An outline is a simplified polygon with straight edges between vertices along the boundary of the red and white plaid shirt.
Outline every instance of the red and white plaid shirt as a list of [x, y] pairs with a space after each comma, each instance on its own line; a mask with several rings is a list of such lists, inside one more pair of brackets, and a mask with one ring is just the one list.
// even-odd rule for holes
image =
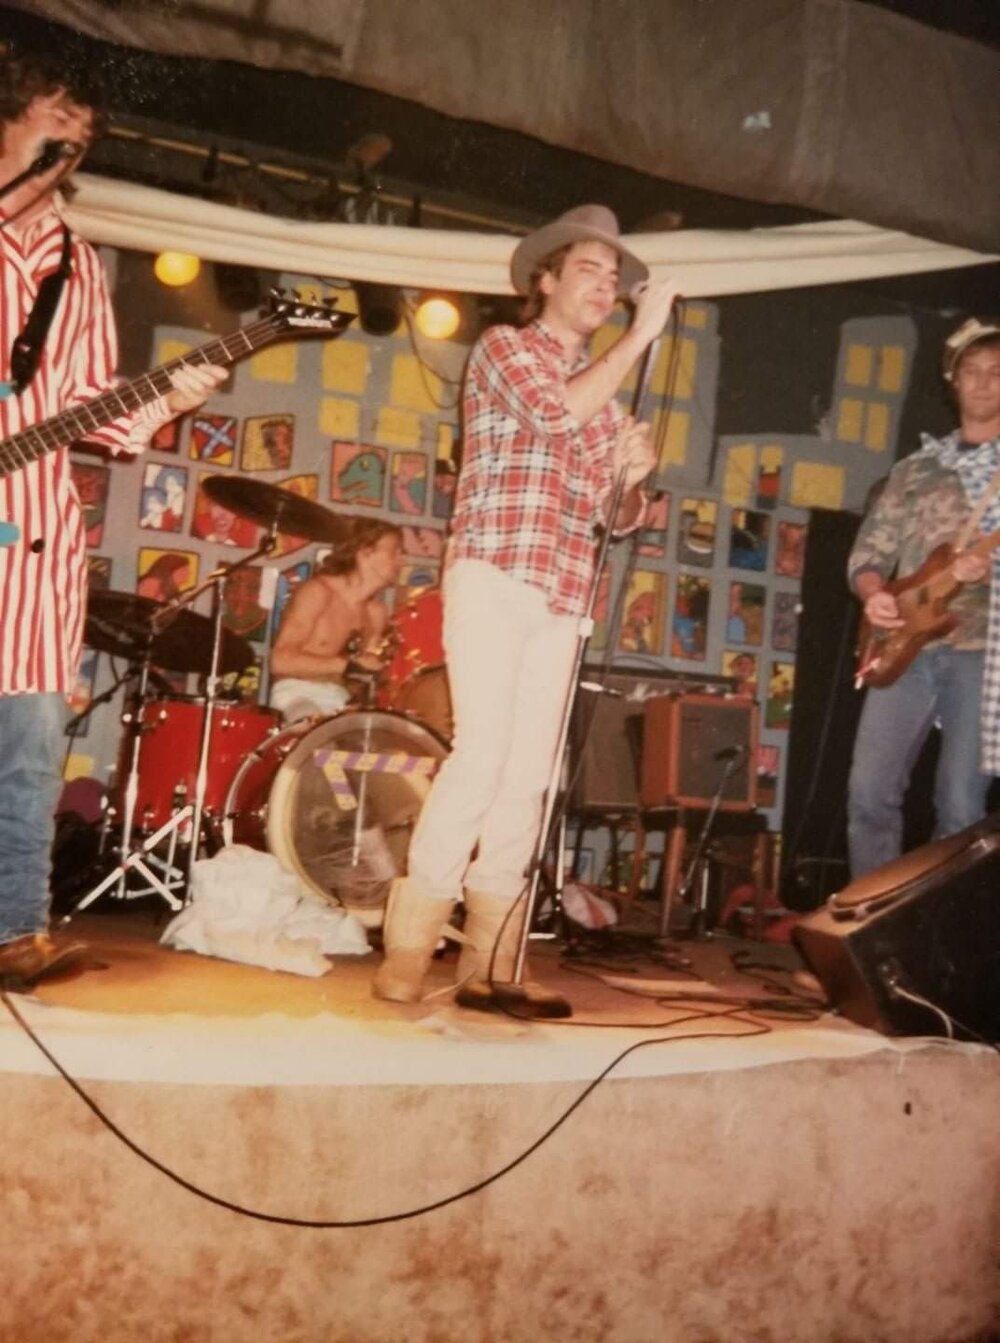
[[[0, 548], [0, 694], [35, 692], [71, 692], [79, 656], [85, 607], [86, 555], [83, 515], [70, 475], [69, 451], [62, 447], [0, 480], [0, 520], [14, 522], [21, 530], [17, 542]], [[84, 240], [72, 239], [72, 273], [65, 283], [35, 377], [21, 395], [0, 399], [0, 435], [3, 439], [99, 394], [110, 386], [117, 356], [116, 335], [104, 270], [94, 250]], [[62, 220], [53, 206], [19, 236], [13, 229], [0, 230], [0, 378], [9, 378], [11, 347], [32, 309], [41, 280], [58, 267], [63, 245]], [[91, 440], [118, 450], [139, 451], [165, 416], [162, 400], [93, 434]]]
[[611, 455], [625, 413], [613, 399], [585, 425], [579, 424], [565, 404], [567, 379], [587, 365], [586, 356], [571, 368], [561, 342], [538, 320], [523, 329], [496, 325], [485, 332], [472, 351], [464, 389], [464, 455], [452, 522], [451, 557], [487, 560], [518, 580], [542, 589], [554, 614], [585, 614], [595, 560], [595, 528], [605, 522], [604, 509], [614, 484]]

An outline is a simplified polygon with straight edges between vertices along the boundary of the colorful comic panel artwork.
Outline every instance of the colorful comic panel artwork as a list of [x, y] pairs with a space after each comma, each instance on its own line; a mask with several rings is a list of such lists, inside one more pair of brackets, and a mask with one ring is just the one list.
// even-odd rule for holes
[[781, 466], [769, 467], [762, 465], [758, 472], [755, 504], [757, 509], [772, 511], [776, 508], [780, 498], [781, 482]]
[[422, 515], [425, 509], [427, 492], [428, 461], [425, 454], [416, 452], [393, 452], [392, 458], [389, 505], [391, 511], [400, 514], [414, 516]]
[[762, 572], [766, 571], [771, 519], [766, 513], [741, 509], [733, 509], [731, 517], [728, 564], [733, 568]]
[[[82, 652], [78, 668], [69, 697], [69, 707], [73, 715], [82, 714], [92, 700], [98, 655], [98, 651], [85, 648]], [[90, 719], [89, 715], [68, 729], [74, 740], [80, 740], [88, 735]]]
[[[308, 560], [302, 560], [281, 571], [278, 576], [271, 625], [272, 635], [279, 630], [284, 613], [294, 593], [311, 575], [311, 566]], [[317, 568], [320, 563], [317, 558]]]
[[709, 579], [681, 573], [677, 579], [677, 586], [671, 634], [671, 656], [678, 659], [691, 660], [703, 660], [706, 654], [711, 590]]
[[200, 557], [194, 552], [171, 549], [144, 547], [139, 550], [137, 568], [137, 594], [158, 601], [168, 601], [197, 584]]
[[110, 476], [110, 467], [103, 465], [94, 465], [71, 461], [70, 467], [72, 480], [78, 496], [83, 513], [87, 547], [97, 547], [102, 543]]
[[294, 448], [294, 416], [290, 414], [274, 414], [265, 416], [250, 417], [244, 420], [241, 444], [240, 463], [241, 469], [248, 472], [278, 470], [287, 471], [291, 465]]
[[252, 548], [258, 544], [260, 536], [260, 528], [248, 519], [242, 517], [211, 498], [204, 491], [204, 483], [215, 472], [200, 472], [191, 523], [191, 535], [210, 543], [234, 547]]
[[715, 501], [695, 498], [684, 498], [680, 507], [677, 542], [677, 562], [685, 565], [707, 568], [713, 565], [717, 531], [718, 505]]
[[157, 429], [152, 436], [150, 444], [150, 450], [155, 452], [176, 454], [179, 449], [181, 424], [185, 421], [186, 417], [178, 417]]
[[263, 571], [261, 566], [252, 565], [235, 569], [226, 576], [222, 589], [223, 624], [234, 633], [254, 642], [263, 642], [267, 632], [269, 610], [261, 603]]
[[403, 551], [406, 556], [440, 560], [444, 549], [444, 532], [438, 528], [402, 526], [402, 541]]
[[666, 554], [667, 529], [669, 524], [670, 494], [666, 492], [659, 492], [648, 504], [645, 522], [639, 534], [638, 547], [638, 556], [645, 558], [663, 558]]
[[757, 751], [756, 771], [757, 775], [757, 801], [760, 808], [768, 808], [776, 805], [778, 779], [780, 764], [780, 751], [778, 745], [768, 744], [759, 744]]
[[777, 549], [775, 561], [775, 573], [782, 576], [796, 578], [802, 578], [807, 531], [807, 525], [782, 521], [778, 521]]
[[445, 520], [450, 518], [453, 510], [455, 493], [457, 485], [458, 473], [455, 463], [449, 459], [438, 459], [434, 465], [432, 513], [434, 517]]
[[192, 417], [189, 439], [189, 455], [191, 459], [219, 466], [232, 466], [234, 461], [238, 423], [235, 417], [209, 414], [197, 414]]
[[776, 651], [794, 652], [797, 648], [799, 616], [801, 607], [798, 593], [778, 592], [774, 596], [773, 603], [771, 641], [772, 646]]
[[794, 693], [795, 667], [794, 662], [774, 661], [771, 665], [765, 708], [765, 724], [768, 728], [786, 729], [790, 727]]
[[730, 586], [729, 602], [725, 636], [727, 642], [758, 646], [763, 643], [766, 588], [762, 585], [743, 582], [732, 582]]
[[357, 443], [337, 441], [332, 444], [331, 489], [331, 499], [336, 502], [359, 506], [381, 508], [385, 494], [386, 472], [388, 456], [387, 450]]
[[631, 576], [626, 597], [618, 644], [619, 651], [641, 654], [656, 655], [662, 651], [664, 636], [667, 581], [665, 574], [635, 569]]
[[722, 674], [733, 678], [736, 682], [737, 693], [756, 698], [758, 686], [758, 660], [756, 655], [743, 650], [725, 649], [722, 656]]
[[[319, 484], [317, 474], [303, 474], [286, 478], [276, 483], [282, 488], [309, 500], [317, 501]], [[309, 539], [279, 532], [276, 546], [270, 558], [276, 559], [289, 555], [309, 544]]]
[[139, 508], [139, 526], [143, 529], [174, 533], [181, 532], [187, 495], [188, 471], [185, 467], [147, 463], [144, 469]]
[[111, 585], [111, 571], [112, 561], [110, 556], [92, 555], [87, 555], [87, 582], [89, 591], [108, 590]]
[[590, 642], [590, 647], [595, 651], [600, 651], [607, 648], [609, 631], [608, 627], [611, 585], [611, 573], [610, 566], [606, 565], [601, 575], [598, 586], [593, 613], [594, 625], [593, 633]]

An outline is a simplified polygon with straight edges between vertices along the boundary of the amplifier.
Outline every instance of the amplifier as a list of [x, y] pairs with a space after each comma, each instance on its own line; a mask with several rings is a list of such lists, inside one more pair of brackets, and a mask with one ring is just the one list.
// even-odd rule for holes
[[686, 694], [652, 697], [645, 702], [640, 796], [644, 808], [672, 804], [692, 808], [709, 807], [721, 787], [720, 809], [731, 811], [752, 810], [756, 805], [756, 763], [759, 707], [751, 697], [738, 695]]

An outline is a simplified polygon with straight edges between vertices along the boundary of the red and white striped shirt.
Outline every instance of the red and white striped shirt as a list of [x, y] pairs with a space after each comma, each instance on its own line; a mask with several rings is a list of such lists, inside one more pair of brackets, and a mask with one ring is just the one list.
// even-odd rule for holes
[[[85, 607], [86, 556], [83, 514], [71, 479], [68, 447], [62, 447], [0, 479], [0, 520], [16, 523], [21, 535], [14, 544], [0, 547], [0, 694], [35, 692], [71, 692], [78, 663]], [[0, 437], [4, 439], [105, 391], [112, 384], [117, 355], [117, 340], [105, 273], [93, 247], [75, 236], [72, 243], [72, 273], [64, 285], [35, 377], [21, 395], [0, 399]], [[63, 245], [62, 221], [54, 205], [19, 235], [13, 228], [0, 231], [0, 378], [9, 378], [11, 348], [32, 309], [41, 281], [58, 267]], [[162, 402], [95, 432], [90, 440], [119, 451], [141, 451], [164, 416]]]
[[567, 379], [587, 365], [586, 357], [570, 368], [562, 343], [538, 320], [524, 329], [498, 325], [485, 331], [472, 352], [465, 382], [463, 465], [456, 492], [450, 553], [455, 558], [475, 558], [490, 562], [519, 580], [543, 590], [553, 613], [576, 615], [585, 613], [595, 562], [595, 529], [605, 521], [604, 509], [613, 486], [612, 452], [625, 414], [614, 399], [583, 426], [565, 405]]

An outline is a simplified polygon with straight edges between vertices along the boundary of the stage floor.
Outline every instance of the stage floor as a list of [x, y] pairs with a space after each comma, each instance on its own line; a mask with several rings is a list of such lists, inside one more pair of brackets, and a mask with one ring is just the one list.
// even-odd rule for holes
[[[0, 1012], [0, 1112], [7, 1158], [0, 1240], [8, 1337], [26, 1340], [329, 1343], [502, 1343], [577, 1340], [660, 1343], [981, 1343], [1000, 1322], [996, 1245], [1000, 1244], [1000, 1058], [985, 1047], [886, 1038], [817, 1011], [797, 1021], [763, 1003], [788, 996], [732, 966], [734, 951], [766, 965], [773, 985], [787, 986], [796, 958], [790, 948], [718, 938], [690, 946], [695, 977], [683, 981], [650, 961], [615, 959], [610, 985], [580, 959], [561, 965], [553, 943], [532, 943], [532, 975], [572, 1000], [570, 1023], [527, 1023], [460, 1010], [445, 995], [409, 1008], [378, 1002], [369, 991], [377, 957], [337, 958], [330, 974], [314, 980], [164, 949], [143, 910], [78, 917], [68, 931], [89, 941], [95, 968], [9, 1000], [91, 1102], [74, 1092], [5, 1009]], [[455, 967], [453, 955], [432, 967], [432, 987], [446, 987]]]

